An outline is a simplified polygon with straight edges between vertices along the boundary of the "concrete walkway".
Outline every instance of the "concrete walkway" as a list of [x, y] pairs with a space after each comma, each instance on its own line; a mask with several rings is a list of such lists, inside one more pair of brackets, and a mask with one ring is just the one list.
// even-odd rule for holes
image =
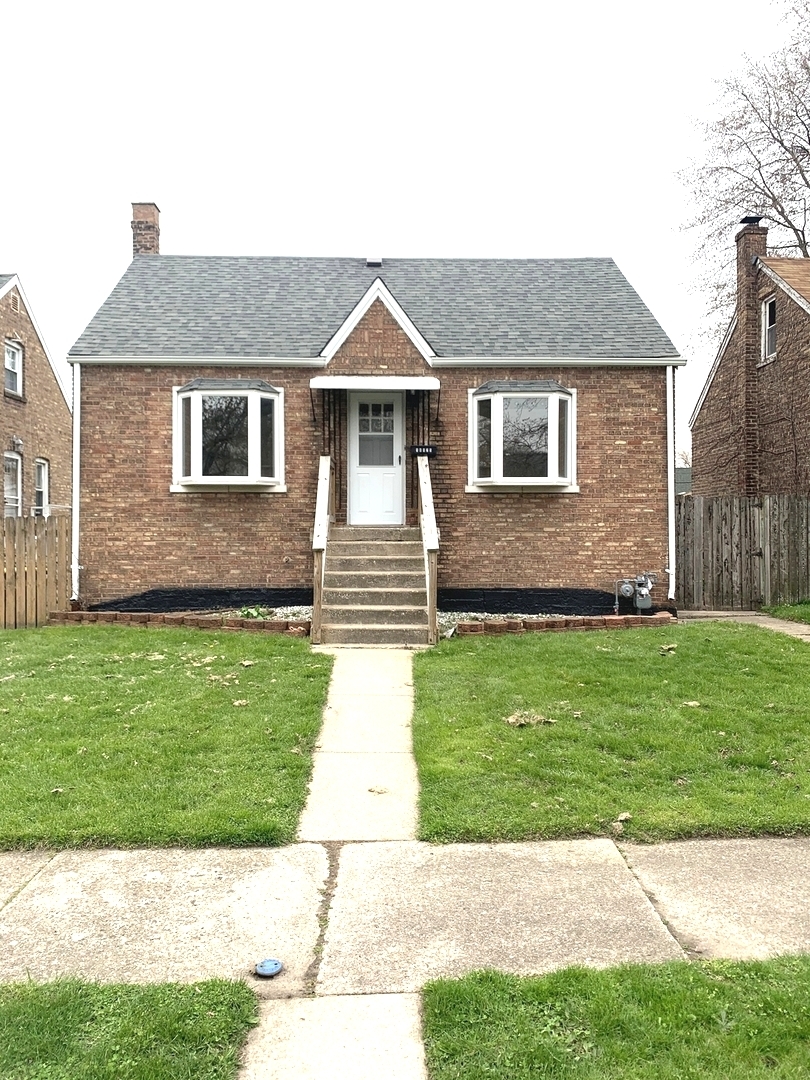
[[713, 620], [732, 621], [751, 625], [755, 625], [799, 639], [810, 643], [810, 624], [797, 622], [781, 619], [754, 611], [727, 611], [679, 610], [678, 615], [679, 621]]
[[[261, 1023], [250, 1036], [240, 1080], [368, 1080], [425, 1080], [419, 991], [427, 980], [489, 967], [520, 974], [541, 973], [573, 963], [599, 965], [698, 957], [763, 957], [783, 952], [810, 951], [810, 839], [690, 841], [645, 847], [602, 838], [540, 843], [431, 846], [415, 841], [417, 781], [410, 745], [412, 653], [404, 650], [335, 650], [335, 667], [298, 844], [282, 849], [95, 851], [0, 853], [0, 980], [50, 979], [67, 973], [105, 981], [197, 980], [217, 976], [247, 979], [260, 997]], [[275, 980], [259, 981], [251, 973], [257, 959], [281, 957], [286, 970]]]

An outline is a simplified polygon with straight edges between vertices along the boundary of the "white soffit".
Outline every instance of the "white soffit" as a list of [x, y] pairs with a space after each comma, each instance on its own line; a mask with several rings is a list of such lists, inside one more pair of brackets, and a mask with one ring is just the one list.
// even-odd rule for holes
[[310, 387], [314, 389], [338, 389], [375, 391], [396, 390], [440, 390], [440, 381], [437, 377], [421, 376], [368, 376], [334, 375], [336, 376], [318, 376], [310, 379]]
[[385, 306], [425, 360], [429, 361], [436, 354], [379, 276], [372, 284], [341, 326], [324, 348], [320, 355], [328, 361], [333, 357], [375, 301], [379, 299]]

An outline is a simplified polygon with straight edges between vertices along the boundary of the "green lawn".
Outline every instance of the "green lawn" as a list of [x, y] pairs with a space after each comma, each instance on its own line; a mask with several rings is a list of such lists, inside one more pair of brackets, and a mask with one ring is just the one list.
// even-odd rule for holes
[[565, 1080], [757, 1080], [804, 1080], [810, 1073], [810, 957], [788, 958], [762, 962], [736, 963], [721, 961], [692, 964], [677, 962], [659, 966], [634, 965], [604, 971], [570, 968], [542, 978], [523, 979], [492, 973], [476, 973], [461, 980], [430, 983], [424, 990], [424, 1027], [430, 1080], [534, 1080], [543, 1077]]
[[306, 643], [288, 637], [166, 629], [151, 630], [109, 626], [0, 632], [0, 848], [93, 845], [275, 845], [293, 841], [311, 769], [311, 750], [319, 730], [332, 662], [329, 656], [312, 654]]
[[810, 601], [794, 604], [774, 605], [763, 609], [766, 613], [782, 619], [799, 622], [810, 623]]
[[151, 986], [96, 985], [67, 980], [44, 984], [0, 984], [0, 1077], [4, 1080], [233, 1080], [237, 1074], [240, 1049], [249, 1028], [256, 1022], [256, 999], [244, 983], [217, 980], [193, 985], [166, 984]]
[[[693, 836], [788, 835], [810, 831], [810, 646], [768, 630], [736, 624], [704, 623], [670, 628], [453, 639], [415, 657], [414, 741], [421, 786], [421, 838], [432, 841], [486, 841], [616, 834], [647, 841]], [[513, 727], [505, 719], [516, 714], [537, 722]]]

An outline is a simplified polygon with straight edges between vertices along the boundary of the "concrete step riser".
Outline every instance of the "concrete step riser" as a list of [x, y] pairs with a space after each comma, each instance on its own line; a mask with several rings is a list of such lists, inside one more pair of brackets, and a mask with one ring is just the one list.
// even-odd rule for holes
[[324, 587], [332, 589], [349, 588], [361, 589], [388, 588], [425, 588], [425, 575], [413, 573], [358, 572], [354, 573], [348, 571], [336, 572], [325, 571], [324, 580]]
[[324, 590], [324, 605], [351, 605], [364, 604], [383, 607], [394, 607], [405, 606], [426, 607], [427, 601], [425, 586], [420, 589], [338, 589], [328, 588]]
[[424, 573], [424, 562], [422, 558], [388, 556], [378, 557], [363, 556], [355, 557], [338, 555], [334, 556], [327, 551], [326, 566], [326, 572], [357, 571], [380, 571], [393, 572]]
[[422, 645], [427, 644], [427, 628], [416, 626], [339, 626], [322, 624], [322, 644], [355, 644]]
[[330, 541], [380, 541], [399, 542], [404, 541], [421, 542], [421, 536], [419, 528], [399, 527], [392, 528], [378, 527], [367, 527], [333, 526], [330, 532]]
[[368, 542], [364, 541], [344, 542], [330, 539], [327, 546], [327, 557], [338, 556], [349, 556], [356, 557], [363, 556], [378, 557], [390, 555], [401, 557], [423, 558], [423, 546], [421, 542], [417, 543], [406, 542], [396, 543], [378, 541]]
[[392, 607], [377, 607], [361, 605], [355, 606], [342, 606], [324, 605], [322, 612], [322, 621], [331, 625], [378, 625], [382, 626], [393, 625], [427, 625], [427, 608], [411, 607], [398, 608]]

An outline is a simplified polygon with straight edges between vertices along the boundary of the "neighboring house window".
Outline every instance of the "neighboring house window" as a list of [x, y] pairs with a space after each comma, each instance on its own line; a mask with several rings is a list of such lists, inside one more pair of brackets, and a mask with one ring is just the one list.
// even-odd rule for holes
[[22, 395], [22, 364], [23, 354], [21, 346], [15, 343], [6, 341], [4, 346], [5, 362], [5, 380], [4, 384], [5, 390], [18, 395]]
[[183, 489], [189, 486], [256, 486], [277, 487], [283, 484], [283, 391], [259, 380], [228, 380], [197, 379], [175, 391], [174, 434], [174, 486]]
[[43, 459], [36, 459], [34, 466], [34, 500], [31, 513], [36, 516], [48, 516], [50, 512], [49, 499], [49, 463]]
[[776, 356], [777, 340], [777, 320], [776, 297], [765, 300], [762, 307], [763, 337], [763, 359], [770, 359]]
[[22, 508], [21, 487], [21, 459], [19, 455], [14, 453], [5, 453], [4, 458], [4, 517], [15, 517], [20, 516]]
[[541, 486], [575, 490], [575, 393], [552, 380], [533, 382], [492, 381], [470, 393], [470, 485], [474, 488], [490, 486]]

